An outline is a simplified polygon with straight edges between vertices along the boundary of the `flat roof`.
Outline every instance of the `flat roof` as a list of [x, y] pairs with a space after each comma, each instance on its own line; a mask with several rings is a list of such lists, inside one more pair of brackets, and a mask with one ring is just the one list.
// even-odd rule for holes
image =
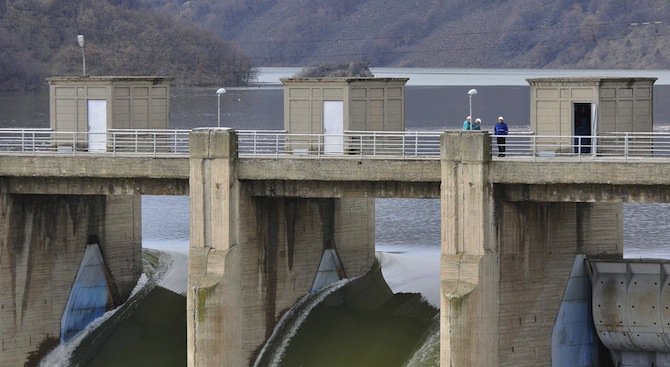
[[45, 78], [49, 83], [54, 82], [94, 82], [107, 81], [112, 82], [121, 81], [134, 82], [143, 81], [155, 83], [158, 82], [171, 81], [173, 77], [161, 76], [56, 76]]
[[578, 82], [590, 82], [597, 83], [605, 81], [619, 82], [642, 81], [647, 81], [654, 82], [659, 78], [653, 77], [627, 77], [615, 76], [611, 77], [605, 76], [589, 76], [585, 77], [553, 77], [531, 78], [526, 79], [527, 83], [548, 82], [559, 82], [563, 83]]
[[410, 78], [396, 77], [329, 77], [291, 77], [289, 78], [280, 78], [280, 81], [284, 84], [288, 83], [315, 82], [338, 82], [343, 83], [366, 82], [402, 82], [406, 83]]

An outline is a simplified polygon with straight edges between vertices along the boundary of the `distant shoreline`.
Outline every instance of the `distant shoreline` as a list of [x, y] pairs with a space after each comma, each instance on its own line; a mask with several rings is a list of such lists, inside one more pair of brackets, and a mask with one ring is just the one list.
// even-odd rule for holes
[[[593, 69], [477, 69], [455, 68], [434, 68], [370, 67], [371, 72], [377, 77], [410, 77], [407, 86], [528, 86], [526, 79], [531, 78], [554, 77], [654, 77], [659, 78], [654, 85], [670, 85], [670, 70], [628, 70], [606, 69], [601, 70]], [[250, 86], [260, 85], [264, 87], [281, 86], [279, 79], [291, 77], [304, 68], [298, 67], [256, 67], [256, 78], [250, 82]]]

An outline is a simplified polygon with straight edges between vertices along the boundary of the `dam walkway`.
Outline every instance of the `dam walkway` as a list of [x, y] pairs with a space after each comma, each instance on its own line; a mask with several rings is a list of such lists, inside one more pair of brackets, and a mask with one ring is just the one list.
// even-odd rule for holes
[[[292, 158], [301, 157], [331, 158], [342, 157], [413, 159], [440, 159], [440, 136], [444, 131], [406, 131], [398, 132], [376, 131], [345, 131], [342, 135], [324, 134], [290, 134], [282, 130], [235, 130], [237, 138], [237, 152], [240, 157], [250, 158], [257, 157]], [[189, 157], [189, 130], [110, 129], [107, 133], [57, 132], [50, 129], [0, 129], [0, 155], [65, 155], [99, 154], [118, 156], [163, 157]], [[492, 156], [496, 159], [528, 159], [565, 158], [581, 160], [643, 160], [655, 158], [670, 159], [670, 133], [665, 132], [649, 133], [609, 133], [593, 136], [538, 135], [525, 131], [517, 131], [505, 136], [505, 142], [498, 142], [499, 136], [491, 136]]]

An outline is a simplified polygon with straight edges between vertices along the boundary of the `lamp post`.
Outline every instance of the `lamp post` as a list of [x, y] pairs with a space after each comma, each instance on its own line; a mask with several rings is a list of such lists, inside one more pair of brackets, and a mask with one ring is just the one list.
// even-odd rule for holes
[[470, 123], [472, 127], [472, 122], [474, 121], [474, 117], [472, 113], [472, 96], [477, 94], [477, 90], [475, 89], [470, 89], [467, 94], [468, 94], [469, 98], [469, 109]]
[[85, 59], [84, 44], [85, 46], [84, 36], [82, 35], [78, 35], [77, 38], [78, 43], [81, 49], [82, 54], [83, 72], [83, 76], [86, 76], [86, 68]]
[[218, 100], [217, 107], [218, 105], [217, 114], [218, 119], [217, 122], [217, 127], [221, 128], [221, 121], [220, 102], [220, 96], [225, 93], [226, 93], [226, 90], [224, 88], [220, 88], [216, 91], [217, 97], [217, 102]]

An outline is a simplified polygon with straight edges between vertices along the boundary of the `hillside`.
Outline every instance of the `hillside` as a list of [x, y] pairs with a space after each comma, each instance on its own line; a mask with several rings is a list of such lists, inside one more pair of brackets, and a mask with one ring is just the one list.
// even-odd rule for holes
[[670, 67], [670, 2], [665, 0], [585, 0], [579, 1], [557, 0], [448, 0], [340, 0], [336, 1], [274, 0], [137, 0], [166, 14], [195, 23], [236, 43], [247, 53], [255, 65], [274, 66], [294, 66], [346, 61], [366, 61], [372, 66], [472, 67], [534, 68], [620, 68], [653, 69]]
[[251, 72], [250, 60], [239, 51], [237, 47], [225, 42], [217, 35], [177, 21], [171, 17], [161, 15], [134, 0], [0, 0], [0, 90], [18, 90], [42, 88], [46, 87], [45, 76], [80, 75], [82, 66], [81, 51], [76, 40], [78, 33], [86, 36], [86, 69], [88, 75], [163, 75], [173, 77], [175, 85], [243, 85], [249, 79]]

